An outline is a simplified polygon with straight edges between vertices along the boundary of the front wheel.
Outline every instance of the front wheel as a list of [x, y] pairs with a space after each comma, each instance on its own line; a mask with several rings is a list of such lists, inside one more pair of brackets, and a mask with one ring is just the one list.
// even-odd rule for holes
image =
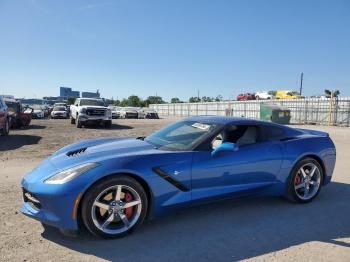
[[131, 177], [120, 175], [102, 181], [90, 188], [83, 199], [81, 213], [83, 221], [88, 230], [95, 235], [106, 238], [116, 238], [124, 236], [130, 233], [140, 225], [146, 217], [148, 204], [146, 193], [141, 185]]
[[313, 200], [317, 196], [320, 191], [323, 180], [323, 172], [322, 168], [319, 163], [315, 159], [311, 158], [305, 158], [298, 162], [294, 168], [288, 180], [287, 196], [290, 200], [301, 203], [307, 203]]
[[2, 130], [0, 132], [1, 136], [7, 136], [9, 133], [10, 124], [8, 119], [6, 119], [5, 123]]
[[71, 124], [75, 124], [75, 120], [76, 121], [72, 116], [71, 114], [70, 116], [70, 122]]

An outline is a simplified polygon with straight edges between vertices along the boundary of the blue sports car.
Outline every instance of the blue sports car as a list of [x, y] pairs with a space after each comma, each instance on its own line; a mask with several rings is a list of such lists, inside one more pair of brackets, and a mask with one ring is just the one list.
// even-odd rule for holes
[[80, 226], [84, 226], [95, 235], [107, 238], [121, 237], [131, 232], [141, 224], [146, 217], [157, 217], [169, 211], [215, 200], [259, 195], [274, 196], [285, 196], [294, 202], [305, 203], [314, 199], [320, 191], [321, 187], [329, 183], [335, 166], [336, 154], [335, 146], [327, 133], [316, 131], [292, 128], [263, 121], [241, 118], [210, 116], [199, 116], [185, 119], [170, 125], [146, 137], [128, 138], [106, 138], [83, 141], [60, 149], [23, 178], [22, 183], [24, 201], [22, 211], [25, 215], [41, 221], [45, 225], [57, 227], [66, 232], [76, 231]]

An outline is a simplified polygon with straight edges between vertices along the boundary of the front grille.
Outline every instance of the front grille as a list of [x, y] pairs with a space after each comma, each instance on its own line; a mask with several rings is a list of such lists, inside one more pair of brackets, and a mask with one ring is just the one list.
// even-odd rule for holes
[[85, 147], [86, 148], [81, 148], [76, 150], [70, 151], [66, 154], [68, 157], [74, 157], [79, 155], [85, 152], [87, 148]]
[[105, 109], [87, 109], [86, 112], [87, 115], [90, 116], [104, 116], [105, 114]]
[[134, 113], [128, 112], [126, 114], [126, 118], [137, 118], [138, 117], [138, 113]]
[[158, 117], [157, 113], [147, 113], [146, 118], [155, 119], [159, 118]]
[[35, 195], [26, 190], [27, 189], [22, 188], [23, 192], [23, 196], [24, 202], [29, 203], [33, 208], [37, 209], [41, 209], [41, 205], [39, 200], [37, 199]]

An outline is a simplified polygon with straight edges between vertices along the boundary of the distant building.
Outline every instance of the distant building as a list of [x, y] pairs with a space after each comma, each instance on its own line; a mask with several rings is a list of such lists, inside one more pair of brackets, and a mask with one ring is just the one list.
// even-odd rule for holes
[[80, 92], [78, 91], [73, 91], [72, 88], [66, 87], [60, 87], [60, 97], [63, 98], [73, 97], [78, 98], [80, 97]]
[[82, 92], [82, 97], [85, 98], [100, 98], [100, 94], [98, 89], [97, 92]]

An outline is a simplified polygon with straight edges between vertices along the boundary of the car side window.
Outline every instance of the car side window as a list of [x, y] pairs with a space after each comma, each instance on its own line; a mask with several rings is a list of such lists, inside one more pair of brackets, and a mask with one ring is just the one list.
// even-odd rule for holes
[[284, 130], [282, 128], [276, 127], [269, 127], [268, 138], [270, 140], [279, 140], [283, 138], [284, 134]]

